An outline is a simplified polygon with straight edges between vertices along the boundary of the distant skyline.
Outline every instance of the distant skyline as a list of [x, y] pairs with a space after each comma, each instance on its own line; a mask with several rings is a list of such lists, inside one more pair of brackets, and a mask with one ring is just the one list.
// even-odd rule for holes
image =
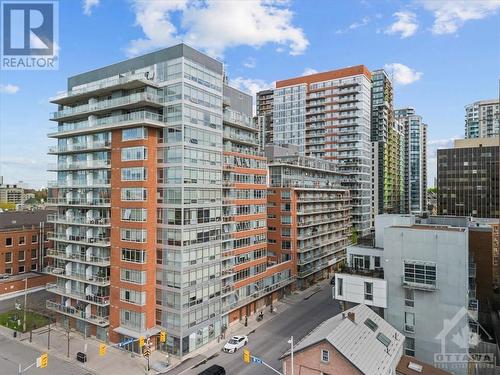
[[45, 171], [48, 163], [55, 159], [46, 154], [49, 146], [57, 142], [46, 137], [50, 129], [57, 124], [48, 120], [55, 107], [48, 99], [65, 90], [67, 77], [145, 53], [176, 44], [182, 41], [223, 61], [231, 84], [251, 93], [273, 86], [274, 81], [294, 76], [362, 64], [371, 70], [385, 68], [395, 82], [395, 108], [412, 106], [429, 126], [428, 185], [433, 187], [436, 170], [436, 149], [451, 146], [453, 139], [464, 137], [464, 105], [480, 100], [497, 98], [500, 60], [500, 1], [420, 0], [409, 1], [387, 0], [374, 1], [316, 0], [313, 7], [310, 1], [289, 0], [207, 1], [202, 3], [191, 0], [139, 1], [84, 0], [86, 1], [59, 1], [59, 71], [0, 71], [0, 175], [4, 175], [4, 183], [23, 181], [33, 188], [44, 186], [56, 175]]

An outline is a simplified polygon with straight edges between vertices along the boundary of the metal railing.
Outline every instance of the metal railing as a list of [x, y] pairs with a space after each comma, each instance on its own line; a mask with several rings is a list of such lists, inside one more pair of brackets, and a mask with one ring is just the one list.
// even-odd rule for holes
[[56, 223], [75, 224], [91, 225], [100, 226], [110, 226], [110, 217], [98, 218], [89, 218], [85, 216], [68, 217], [63, 215], [51, 214], [46, 217], [48, 222]]
[[110, 246], [110, 237], [88, 237], [80, 235], [70, 235], [58, 233], [52, 233], [54, 232], [48, 234], [48, 238], [52, 240], [62, 241], [67, 242], [72, 242], [83, 243], [87, 245], [96, 246]]
[[66, 273], [65, 269], [51, 266], [49, 266], [44, 269], [45, 273], [51, 274], [60, 277], [71, 279], [73, 279], [77, 281], [81, 281], [87, 283], [105, 286], [109, 284], [109, 280], [110, 280], [109, 276], [87, 275], [83, 273], [76, 273], [72, 272]]
[[50, 257], [58, 258], [66, 260], [82, 262], [87, 263], [92, 263], [101, 266], [109, 266], [110, 262], [110, 257], [103, 257], [91, 255], [83, 254], [68, 253], [64, 251], [53, 249], [47, 249], [47, 255]]
[[46, 288], [48, 291], [75, 299], [95, 304], [102, 306], [109, 306], [110, 296], [99, 296], [92, 294], [88, 294], [72, 291], [73, 290], [67, 291], [65, 287], [60, 286], [55, 283], [47, 283]]
[[84, 310], [80, 310], [72, 306], [67, 306], [57, 303], [53, 301], [47, 300], [46, 303], [46, 308], [50, 310], [59, 312], [70, 316], [75, 317], [100, 326], [109, 326], [109, 316], [100, 316], [91, 314], [87, 314]]
[[69, 205], [92, 206], [110, 206], [110, 198], [100, 198], [84, 199], [62, 198], [47, 198], [47, 204], [54, 205]]

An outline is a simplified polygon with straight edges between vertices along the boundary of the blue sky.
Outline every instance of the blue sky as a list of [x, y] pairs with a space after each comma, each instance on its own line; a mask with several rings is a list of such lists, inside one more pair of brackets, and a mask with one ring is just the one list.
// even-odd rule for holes
[[240, 88], [251, 92], [271, 86], [274, 81], [311, 72], [329, 70], [363, 63], [370, 69], [386, 67], [395, 80], [395, 107], [413, 106], [429, 125], [429, 183], [434, 184], [436, 148], [450, 145], [451, 139], [464, 135], [464, 106], [470, 102], [497, 97], [500, 72], [500, 1], [378, 0], [273, 0], [209, 1], [177, 0], [148, 2], [136, 0], [61, 0], [59, 4], [59, 71], [0, 71], [0, 173], [6, 182], [13, 183], [21, 180], [35, 187], [44, 186], [54, 175], [45, 171], [47, 163], [54, 160], [46, 154], [48, 146], [56, 142], [46, 136], [53, 124], [48, 119], [55, 107], [47, 100], [66, 87], [66, 77], [183, 41], [224, 61], [230, 81]]

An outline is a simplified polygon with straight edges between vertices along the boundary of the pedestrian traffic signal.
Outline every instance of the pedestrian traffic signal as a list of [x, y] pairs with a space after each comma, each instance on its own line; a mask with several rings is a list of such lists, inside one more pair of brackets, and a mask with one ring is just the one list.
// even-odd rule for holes
[[40, 368], [44, 368], [47, 367], [48, 363], [48, 355], [46, 352], [39, 357], [40, 359]]
[[160, 331], [160, 342], [162, 343], [166, 342], [166, 332], [164, 331]]
[[251, 358], [251, 357], [249, 349], [244, 349], [243, 352], [243, 361], [248, 364], [249, 362], [250, 364]]
[[100, 345], [99, 343], [99, 354], [100, 356], [104, 356], [106, 354], [107, 348], [105, 344], [101, 343]]
[[143, 348], [142, 347], [144, 346], [144, 337], [140, 336], [142, 337], [139, 337], [139, 347]]

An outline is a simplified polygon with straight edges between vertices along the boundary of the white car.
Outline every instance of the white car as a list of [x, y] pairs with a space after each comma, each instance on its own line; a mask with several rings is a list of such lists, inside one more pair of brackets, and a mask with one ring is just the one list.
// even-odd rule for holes
[[248, 343], [248, 337], [246, 336], [234, 336], [223, 346], [223, 351], [229, 353], [233, 353], [244, 346]]

